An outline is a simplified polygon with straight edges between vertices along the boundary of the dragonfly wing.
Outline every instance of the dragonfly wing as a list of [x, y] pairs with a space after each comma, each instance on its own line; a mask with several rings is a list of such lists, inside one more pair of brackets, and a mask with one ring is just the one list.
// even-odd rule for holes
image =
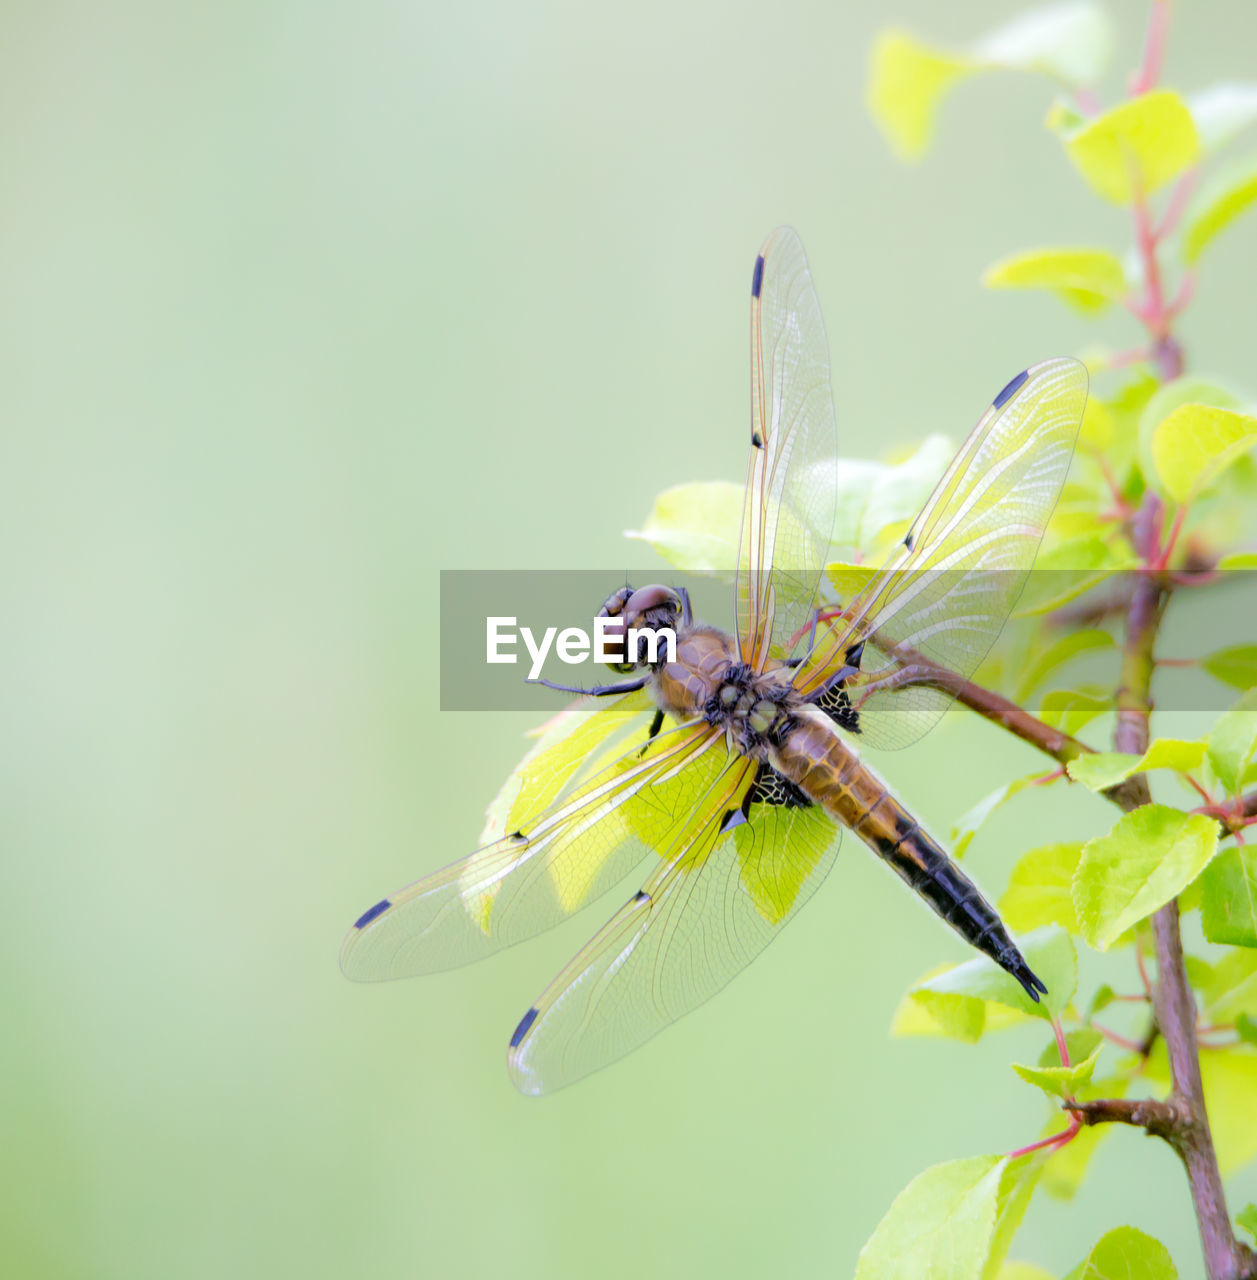
[[[640, 794], [654, 794], [667, 778], [685, 773], [723, 737], [706, 724], [677, 727], [647, 742], [645, 725], [619, 737], [599, 718], [612, 714], [599, 709], [594, 718], [556, 725], [557, 740], [539, 748], [513, 777], [520, 788], [512, 805], [498, 805], [497, 825], [505, 830], [476, 852], [370, 907], [349, 931], [341, 951], [341, 969], [354, 981], [378, 981], [432, 972], [474, 961], [556, 925], [612, 886], [649, 854], [660, 801], [641, 802]], [[570, 763], [583, 752], [593, 753], [580, 768]], [[683, 802], [684, 787], [667, 792]]]
[[819, 304], [801, 242], [791, 227], [781, 227], [772, 232], [762, 247], [753, 271], [751, 316], [752, 434], [737, 572], [738, 637], [744, 661], [762, 670], [775, 639], [786, 656], [793, 638], [810, 621], [833, 524], [835, 493], [836, 431], [827, 340]]
[[835, 858], [841, 831], [816, 805], [803, 808], [753, 805], [748, 823], [722, 832], [723, 816], [754, 777], [754, 765], [737, 759], [711, 787], [703, 815], [669, 851], [669, 860], [574, 959], [522, 1019], [511, 1041], [507, 1065], [519, 1091], [532, 1094], [554, 1091], [623, 1056], [714, 995], [761, 952], [816, 889]]
[[846, 669], [842, 690], [855, 714], [848, 719], [864, 741], [876, 747], [900, 747], [918, 738], [936, 722], [954, 697], [954, 682], [950, 692], [905, 678], [926, 667], [942, 668], [963, 682], [971, 676], [991, 648], [1022, 591], [1069, 468], [1087, 396], [1088, 376], [1082, 363], [1062, 357], [1035, 365], [1012, 380], [997, 396], [954, 459], [891, 562], [845, 608], [842, 621], [824, 633], [795, 676], [796, 689], [823, 700]]

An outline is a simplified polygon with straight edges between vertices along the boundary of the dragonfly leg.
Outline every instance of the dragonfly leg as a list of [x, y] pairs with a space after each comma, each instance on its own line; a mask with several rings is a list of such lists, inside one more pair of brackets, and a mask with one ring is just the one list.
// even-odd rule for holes
[[[875, 693], [924, 682], [936, 673], [933, 668], [923, 665], [911, 664], [900, 667], [888, 676], [880, 677], [862, 686], [856, 708], [861, 707], [866, 700]], [[849, 673], [853, 674], [859, 668], [851, 668]]]
[[637, 691], [645, 687], [648, 677], [644, 676], [638, 679], [610, 685], [596, 686], [588, 689], [576, 686], [567, 686], [544, 679], [531, 680], [526, 683], [538, 684], [553, 690], [571, 694], [598, 697], [609, 696]]

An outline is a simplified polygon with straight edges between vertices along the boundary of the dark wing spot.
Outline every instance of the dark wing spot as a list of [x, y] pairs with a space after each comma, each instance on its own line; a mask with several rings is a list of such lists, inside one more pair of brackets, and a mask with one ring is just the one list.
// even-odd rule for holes
[[650, 894], [644, 890], [639, 890], [634, 896], [632, 900], [633, 903], [639, 903], [643, 901], [650, 901]]
[[842, 681], [837, 681], [815, 698], [815, 704], [841, 728], [852, 733], [861, 733], [858, 710], [852, 705], [850, 697], [843, 685]]
[[846, 664], [856, 669], [859, 669], [862, 657], [865, 641], [862, 640], [855, 645], [848, 648], [845, 655], [845, 660]]
[[756, 261], [753, 274], [752, 289], [752, 298], [759, 298], [761, 293], [765, 261], [763, 255], [758, 255]]
[[532, 1007], [525, 1014], [512, 1035], [510, 1042], [510, 1048], [514, 1049], [520, 1044], [538, 1016], [539, 1011], [536, 1007]]
[[914, 540], [913, 532], [911, 530], [905, 535], [904, 542], [905, 547], [909, 550], [913, 550]]
[[799, 808], [810, 806], [813, 802], [800, 788], [766, 763], [761, 763], [746, 799], [745, 808], [749, 809], [752, 804], [765, 804], [776, 807]]
[[361, 915], [354, 924], [354, 928], [363, 929], [391, 906], [390, 900], [384, 899], [374, 905]]
[[1028, 370], [1023, 370], [1004, 387], [995, 398], [993, 402], [993, 407], [1000, 410], [1007, 402], [1028, 379]]
[[754, 447], [758, 449], [763, 448], [763, 440], [759, 432], [753, 430], [752, 437], [752, 443]]

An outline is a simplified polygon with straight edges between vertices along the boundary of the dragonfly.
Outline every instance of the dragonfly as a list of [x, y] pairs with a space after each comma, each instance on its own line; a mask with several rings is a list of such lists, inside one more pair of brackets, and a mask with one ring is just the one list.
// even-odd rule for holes
[[[892, 555], [839, 607], [826, 607], [821, 586], [835, 514], [836, 428], [826, 331], [799, 235], [783, 226], [769, 235], [754, 263], [751, 292], [751, 439], [735, 578], [734, 633], [697, 621], [687, 591], [657, 584], [617, 589], [599, 611], [616, 680], [583, 691], [552, 719], [492, 805], [481, 848], [368, 908], [351, 927], [340, 952], [343, 973], [357, 982], [404, 978], [469, 963], [557, 925], [601, 897], [649, 859], [646, 880], [527, 1010], [509, 1041], [508, 1070], [521, 1093], [551, 1093], [618, 1059], [714, 995], [758, 956], [809, 899], [834, 862], [843, 830], [851, 830], [967, 942], [1013, 976], [1036, 1002], [1046, 990], [979, 889], [860, 756], [860, 747], [895, 748], [916, 740], [936, 722], [991, 648], [1024, 585], [1069, 468], [1088, 392], [1086, 368], [1072, 358], [1051, 359], [1020, 372], [995, 396]], [[673, 628], [676, 650], [647, 653], [629, 643], [632, 629]]]

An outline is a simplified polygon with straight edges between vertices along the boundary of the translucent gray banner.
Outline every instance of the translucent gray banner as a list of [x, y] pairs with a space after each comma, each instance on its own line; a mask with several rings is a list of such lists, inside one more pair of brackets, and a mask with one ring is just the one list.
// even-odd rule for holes
[[[658, 581], [689, 593], [696, 619], [732, 632], [735, 594], [731, 576], [654, 569], [642, 571], [442, 571], [440, 587], [441, 709], [447, 711], [534, 711], [543, 716], [562, 707], [566, 695], [529, 681], [533, 676], [581, 689], [625, 679], [594, 660], [594, 618], [608, 597], [628, 583], [637, 588]], [[1073, 628], [1107, 631], [1120, 645], [1123, 609], [1137, 576], [1131, 572], [1112, 575], [1088, 587], [1086, 574], [1049, 570], [1012, 574], [997, 571], [915, 574], [911, 583], [894, 582], [895, 590], [912, 588], [914, 601], [886, 624], [886, 635], [896, 644], [910, 645], [921, 635], [919, 650], [936, 662], [953, 650], [935, 645], [939, 635], [964, 635], [964, 617], [995, 618], [1003, 599], [1018, 599], [986, 662], [972, 677], [1004, 692], [1014, 689], [1028, 664]], [[1156, 657], [1162, 661], [1153, 686], [1158, 709], [1218, 712], [1233, 704], [1240, 691], [1200, 666], [1198, 660], [1234, 646], [1257, 645], [1257, 571], [1230, 571], [1177, 577], [1167, 608]], [[1115, 647], [1098, 642], [1045, 679], [1025, 700], [1031, 711], [1047, 689], [1093, 686], [1111, 690], [1119, 680]], [[987, 651], [990, 636], [974, 623], [965, 651]], [[823, 585], [823, 605], [842, 607], [834, 585]]]

